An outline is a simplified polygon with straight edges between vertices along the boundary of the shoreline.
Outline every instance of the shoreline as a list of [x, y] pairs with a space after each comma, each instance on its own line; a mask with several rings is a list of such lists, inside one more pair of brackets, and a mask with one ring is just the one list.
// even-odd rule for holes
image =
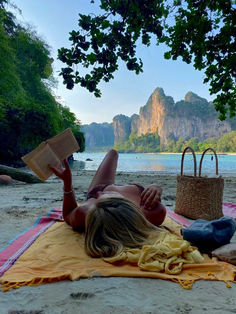
[[[118, 151], [119, 154], [154, 154], [173, 155], [182, 155], [182, 152], [149, 152], [120, 152]], [[236, 157], [236, 152], [217, 152], [216, 150], [217, 155], [235, 155]], [[95, 152], [89, 151], [85, 151], [80, 154], [87, 153], [85, 154], [106, 153], [105, 151], [93, 151]], [[198, 151], [194, 154], [200, 155], [204, 152], [198, 152]], [[186, 154], [191, 154], [191, 153], [187, 151]], [[209, 154], [211, 155], [210, 151]]]
[[[161, 172], [164, 174], [179, 174], [181, 169], [181, 160], [183, 155], [179, 153], [131, 153], [119, 153], [118, 171], [139, 172], [145, 171], [146, 172]], [[75, 169], [77, 167], [80, 169], [93, 170], [97, 169], [102, 159], [105, 155], [105, 153], [86, 153], [74, 154]], [[220, 175], [232, 175], [236, 174], [236, 154], [225, 154], [223, 155], [218, 155], [218, 167]], [[212, 176], [215, 171], [216, 159], [213, 153], [208, 155], [208, 152], [203, 160], [202, 168], [205, 176], [208, 174]], [[184, 172], [187, 174], [193, 172], [194, 165], [193, 161], [193, 157], [191, 153], [187, 153], [184, 160]], [[202, 154], [196, 154], [197, 165], [197, 169], [199, 169]]]
[[[180, 175], [180, 168], [177, 170], [173, 170], [169, 171], [161, 170], [158, 171], [150, 170], [129, 171], [125, 170], [118, 170], [115, 172], [119, 175], [121, 174], [138, 175], [159, 176], [173, 176], [177, 177], [177, 175]], [[231, 172], [233, 173], [227, 172], [222, 172], [217, 176], [214, 173], [210, 172], [205, 172], [203, 176], [208, 176], [210, 177], [215, 176], [215, 177], [221, 176], [226, 178], [227, 177], [236, 177], [236, 172]], [[81, 172], [81, 173], [86, 172], [95, 174], [96, 170], [88, 169], [84, 169], [76, 168], [72, 163], [72, 165], [71, 169], [72, 173]], [[35, 175], [35, 173], [30, 169], [26, 166], [23, 167], [15, 168], [24, 171], [33, 175]], [[193, 170], [185, 170], [184, 173], [189, 176], [190, 175], [191, 176], [193, 172]], [[72, 162], [80, 162], [82, 161], [76, 159]]]

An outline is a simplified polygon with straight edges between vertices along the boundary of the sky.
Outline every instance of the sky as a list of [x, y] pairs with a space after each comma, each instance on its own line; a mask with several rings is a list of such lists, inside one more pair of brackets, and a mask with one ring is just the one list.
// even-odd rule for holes
[[37, 32], [47, 43], [51, 48], [51, 53], [54, 60], [53, 65], [54, 75], [58, 81], [58, 86], [54, 91], [55, 95], [61, 99], [62, 103], [70, 108], [75, 114], [82, 124], [109, 122], [110, 123], [115, 115], [122, 114], [129, 116], [135, 113], [139, 113], [140, 107], [145, 105], [152, 92], [158, 87], [162, 87], [167, 96], [172, 96], [175, 102], [182, 100], [187, 92], [191, 91], [208, 100], [213, 100], [209, 93], [209, 86], [203, 83], [204, 73], [194, 69], [193, 65], [189, 65], [179, 60], [173, 61], [164, 59], [163, 54], [167, 49], [163, 46], [157, 46], [153, 44], [149, 47], [141, 45], [137, 47], [137, 56], [141, 58], [143, 62], [143, 73], [138, 75], [127, 70], [125, 66], [121, 62], [119, 69], [115, 74], [115, 78], [107, 83], [101, 83], [99, 87], [102, 92], [102, 98], [97, 98], [86, 90], [78, 85], [72, 90], [68, 90], [63, 84], [62, 79], [59, 75], [60, 69], [66, 65], [57, 59], [57, 50], [62, 47], [70, 47], [69, 36], [69, 32], [78, 29], [78, 13], [86, 14], [99, 12], [98, 0], [93, 4], [88, 0], [14, 0], [13, 2], [21, 11], [21, 15], [17, 14], [17, 19], [24, 23], [32, 25]]

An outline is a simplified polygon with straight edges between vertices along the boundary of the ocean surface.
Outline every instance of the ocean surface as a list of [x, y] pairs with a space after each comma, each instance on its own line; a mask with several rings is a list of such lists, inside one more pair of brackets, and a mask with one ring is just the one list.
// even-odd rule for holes
[[[180, 173], [181, 161], [182, 154], [164, 154], [152, 153], [154, 154], [146, 153], [120, 153], [119, 158], [117, 171], [128, 172], [152, 172], [175, 173]], [[82, 153], [75, 153], [74, 156], [75, 161], [73, 164], [73, 169], [96, 170], [106, 153], [88, 153], [84, 152]], [[218, 162], [219, 174], [229, 174], [236, 175], [236, 155], [232, 155], [218, 154]], [[207, 174], [215, 175], [215, 156], [211, 154], [206, 154], [203, 160], [202, 175]], [[189, 174], [193, 173], [193, 158], [191, 154], [185, 154], [184, 161], [184, 173]], [[196, 153], [197, 163], [197, 171], [198, 171], [201, 155]]]

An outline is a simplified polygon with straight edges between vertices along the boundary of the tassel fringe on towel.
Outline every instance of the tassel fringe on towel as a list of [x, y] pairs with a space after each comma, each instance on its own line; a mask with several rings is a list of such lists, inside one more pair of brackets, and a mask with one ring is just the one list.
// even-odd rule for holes
[[34, 279], [30, 281], [16, 282], [4, 282], [0, 284], [0, 289], [2, 289], [4, 293], [12, 289], [17, 289], [23, 286], [38, 286], [42, 284], [49, 283], [53, 283], [58, 282], [64, 280], [69, 280], [70, 278], [70, 276], [64, 275], [60, 276], [51, 278], [34, 278]]

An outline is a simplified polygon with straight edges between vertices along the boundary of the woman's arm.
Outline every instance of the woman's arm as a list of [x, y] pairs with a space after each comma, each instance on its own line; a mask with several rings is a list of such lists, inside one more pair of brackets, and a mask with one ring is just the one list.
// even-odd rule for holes
[[69, 223], [68, 220], [68, 215], [77, 207], [77, 203], [75, 197], [73, 188], [72, 183], [72, 176], [70, 168], [67, 160], [62, 161], [64, 162], [65, 168], [62, 168], [62, 166], [58, 167], [54, 167], [49, 165], [49, 167], [57, 177], [58, 177], [62, 180], [64, 184], [63, 189], [64, 193], [63, 198], [63, 216], [65, 221]]
[[162, 224], [166, 216], [166, 209], [164, 205], [160, 203], [158, 203], [155, 207], [150, 210], [143, 207], [141, 207], [143, 213], [147, 220], [153, 224], [153, 225], [158, 226]]
[[65, 167], [66, 168], [62, 168], [62, 166], [58, 167], [49, 166], [53, 173], [62, 180], [64, 184], [63, 189], [64, 193], [63, 200], [63, 217], [66, 222], [75, 230], [83, 232], [85, 228], [85, 222], [87, 214], [89, 210], [93, 205], [97, 199], [91, 198], [83, 202], [78, 206], [76, 201], [72, 183], [72, 176], [70, 168], [67, 160], [63, 160]]

